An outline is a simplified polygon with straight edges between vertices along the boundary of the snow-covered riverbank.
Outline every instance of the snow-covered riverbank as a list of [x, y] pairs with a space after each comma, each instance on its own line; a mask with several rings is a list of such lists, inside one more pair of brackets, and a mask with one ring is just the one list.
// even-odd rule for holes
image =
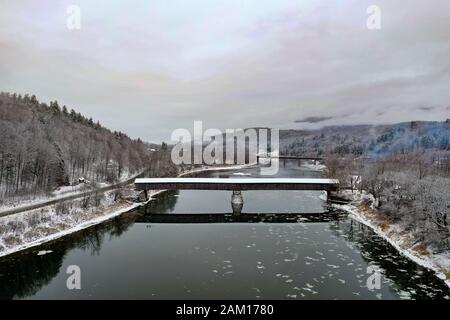
[[[33, 247], [38, 246], [44, 243], [55, 240], [72, 233], [82, 230], [111, 219], [142, 205], [138, 203], [132, 204], [113, 205], [109, 208], [110, 210], [104, 211], [98, 216], [93, 215], [89, 220], [80, 222], [72, 220], [72, 226], [70, 226], [70, 221], [56, 219], [43, 225], [39, 226], [41, 232], [36, 232], [35, 237], [31, 235], [28, 237], [24, 236], [16, 238], [18, 241], [14, 242], [10, 242], [13, 236], [11, 233], [2, 234], [0, 241], [0, 257], [4, 256]], [[23, 223], [25, 214], [28, 216], [36, 214], [42, 214], [42, 209], [39, 209], [40, 212], [34, 212], [32, 211], [21, 214], [21, 217], [15, 216], [14, 221]], [[25, 227], [25, 234], [32, 231], [35, 226], [28, 226]], [[55, 212], [51, 208], [47, 213], [50, 215]]]
[[[146, 203], [134, 203], [122, 200], [118, 201], [114, 201], [114, 191], [108, 191], [98, 206], [88, 209], [81, 209], [79, 205], [82, 200], [74, 200], [71, 206], [63, 209], [58, 209], [56, 204], [42, 208], [31, 210], [0, 218], [0, 257], [4, 256], [43, 244], [112, 219], [145, 204]], [[181, 177], [197, 173], [208, 171], [232, 170], [247, 168], [253, 166], [253, 164], [249, 165], [214, 167], [206, 167], [185, 172], [178, 176]], [[164, 190], [155, 190], [149, 193], [150, 200], [158, 194], [164, 192]]]
[[437, 254], [433, 253], [432, 249], [428, 248], [417, 242], [409, 231], [399, 223], [394, 222], [380, 211], [366, 204], [369, 202], [373, 203], [373, 198], [370, 194], [357, 192], [344, 191], [345, 198], [352, 199], [351, 204], [343, 205], [339, 205], [335, 204], [334, 206], [349, 213], [351, 218], [369, 227], [378, 235], [390, 243], [400, 253], [411, 260], [420, 265], [436, 272], [436, 275], [440, 278], [450, 287], [450, 252]]
[[59, 187], [59, 188], [46, 195], [42, 194], [38, 195], [30, 195], [10, 198], [1, 202], [0, 205], [0, 217], [10, 215], [22, 211], [32, 210], [38, 207], [42, 207], [58, 201], [68, 200], [72, 198], [80, 197], [90, 192], [95, 192], [95, 190], [106, 190], [127, 182], [135, 178], [140, 175], [135, 173], [132, 175], [127, 174], [122, 175], [120, 179], [115, 184], [104, 182], [89, 184], [81, 183], [76, 185]]

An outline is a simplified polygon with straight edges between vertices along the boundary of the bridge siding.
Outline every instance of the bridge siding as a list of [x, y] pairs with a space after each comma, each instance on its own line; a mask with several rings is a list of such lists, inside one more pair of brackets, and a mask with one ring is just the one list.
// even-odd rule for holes
[[273, 183], [269, 182], [265, 183], [229, 183], [231, 182], [223, 183], [193, 183], [185, 182], [177, 183], [143, 182], [141, 183], [135, 183], [136, 189], [141, 190], [225, 190], [236, 191], [259, 190], [300, 190], [334, 191], [338, 190], [338, 184], [310, 183]]

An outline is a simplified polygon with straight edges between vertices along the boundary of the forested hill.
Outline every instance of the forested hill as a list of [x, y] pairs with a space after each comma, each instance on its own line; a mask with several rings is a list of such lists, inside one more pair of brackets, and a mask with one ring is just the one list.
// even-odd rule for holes
[[79, 113], [64, 106], [60, 107], [56, 101], [49, 104], [39, 102], [35, 96], [11, 94], [1, 92], [0, 97], [0, 197], [22, 193], [39, 192], [53, 189], [58, 186], [71, 184], [80, 177], [93, 181], [113, 181], [125, 176], [142, 170], [148, 157], [148, 146], [139, 140], [133, 140], [121, 132], [113, 132]]
[[390, 125], [366, 125], [344, 126], [326, 127], [322, 129], [309, 131], [291, 130], [284, 130], [280, 132], [280, 150], [282, 154], [295, 155], [309, 154], [313, 155], [334, 154], [341, 156], [367, 156], [373, 158], [382, 157], [387, 155], [407, 153], [428, 150], [435, 150], [450, 151], [450, 119], [441, 122], [432, 122], [418, 121], [408, 122]]

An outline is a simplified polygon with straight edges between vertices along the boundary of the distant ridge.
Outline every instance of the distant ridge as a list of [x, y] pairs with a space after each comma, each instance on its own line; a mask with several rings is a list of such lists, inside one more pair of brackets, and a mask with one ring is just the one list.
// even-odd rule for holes
[[428, 150], [432, 149], [446, 151], [450, 151], [450, 122], [448, 119], [442, 122], [434, 121], [412, 121], [395, 124], [373, 125], [354, 125], [328, 126], [320, 129], [310, 130], [301, 130], [289, 129], [280, 131], [280, 150], [282, 154], [291, 155], [312, 154], [316, 155], [329, 154], [361, 156], [364, 155], [372, 157], [389, 154]]

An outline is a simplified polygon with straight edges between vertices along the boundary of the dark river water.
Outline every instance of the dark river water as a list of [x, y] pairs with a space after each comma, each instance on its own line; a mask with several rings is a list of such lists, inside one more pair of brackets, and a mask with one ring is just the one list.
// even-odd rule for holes
[[[146, 207], [48, 244], [0, 259], [0, 299], [269, 299], [450, 299], [449, 289], [432, 273], [401, 256], [389, 244], [363, 225], [354, 221], [341, 212], [331, 209], [321, 197], [322, 192], [288, 191], [243, 191], [244, 204], [241, 215], [232, 214], [230, 191], [181, 191], [164, 193]], [[72, 265], [80, 266], [81, 274], [81, 290], [69, 290], [66, 284], [68, 277], [67, 268]], [[211, 173], [215, 177], [259, 177], [259, 168]], [[318, 177], [321, 173], [297, 168], [282, 168], [279, 177]], [[49, 253], [37, 255], [44, 250]]]

